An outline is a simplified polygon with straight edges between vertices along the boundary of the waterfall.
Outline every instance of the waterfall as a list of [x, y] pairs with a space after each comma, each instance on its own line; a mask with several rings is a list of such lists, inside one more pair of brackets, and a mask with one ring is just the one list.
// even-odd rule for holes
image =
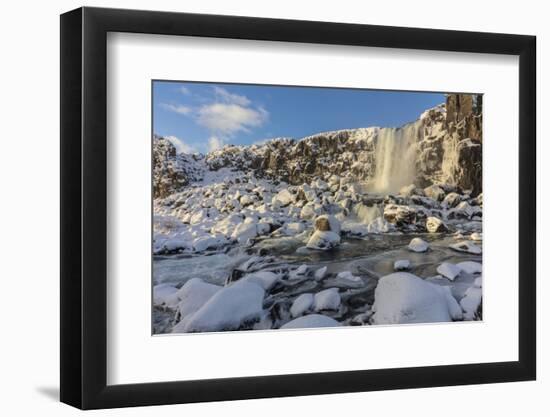
[[375, 171], [372, 186], [373, 191], [384, 193], [387, 192], [397, 192], [402, 187], [410, 184], [414, 182], [416, 173], [416, 144], [419, 132], [420, 122], [414, 122], [406, 125], [400, 128], [384, 128], [379, 131], [376, 144], [375, 163]]

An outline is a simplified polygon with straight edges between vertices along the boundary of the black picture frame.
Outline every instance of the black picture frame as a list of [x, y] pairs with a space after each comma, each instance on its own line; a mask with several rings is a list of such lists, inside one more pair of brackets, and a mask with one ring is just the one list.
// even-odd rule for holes
[[[61, 325], [61, 401], [82, 409], [89, 409], [305, 395], [534, 380], [536, 376], [536, 195], [536, 38], [531, 36], [288, 20], [83, 7], [61, 15]], [[317, 373], [120, 385], [109, 386], [106, 382], [107, 368], [107, 180], [106, 41], [108, 32], [120, 32], [328, 44], [514, 55], [519, 56], [519, 294], [519, 361], [507, 362]]]

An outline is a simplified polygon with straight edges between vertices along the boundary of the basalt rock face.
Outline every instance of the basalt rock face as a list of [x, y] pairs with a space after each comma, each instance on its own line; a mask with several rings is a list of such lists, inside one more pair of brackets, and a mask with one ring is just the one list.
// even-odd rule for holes
[[482, 124], [481, 95], [449, 94], [446, 99], [446, 103], [424, 112], [418, 120], [400, 128], [384, 128], [372, 127], [321, 133], [298, 140], [290, 138], [278, 138], [259, 145], [243, 146], [228, 146], [211, 152], [206, 155], [176, 155], [175, 149], [167, 140], [156, 137], [154, 141], [154, 197], [165, 196], [186, 185], [194, 177], [200, 176], [200, 170], [218, 171], [223, 168], [247, 172], [257, 177], [287, 182], [292, 185], [310, 184], [314, 180], [339, 177], [341, 183], [361, 182], [370, 192], [396, 193], [400, 187], [414, 183], [418, 187], [423, 188], [439, 183], [447, 192], [449, 187], [468, 192], [474, 197], [482, 192]]
[[176, 149], [170, 141], [164, 138], [155, 135], [153, 139], [153, 194], [154, 198], [163, 198], [179, 190], [190, 183], [190, 181], [197, 181], [202, 175], [202, 168], [199, 162], [200, 156], [181, 154], [177, 154]]

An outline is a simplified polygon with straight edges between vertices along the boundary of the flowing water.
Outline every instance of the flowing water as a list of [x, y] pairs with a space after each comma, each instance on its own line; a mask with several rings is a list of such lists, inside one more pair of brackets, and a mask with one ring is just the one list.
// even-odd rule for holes
[[380, 129], [377, 139], [376, 146], [376, 166], [374, 178], [372, 182], [372, 191], [381, 192], [397, 192], [401, 187], [413, 183], [416, 175], [416, 145], [420, 131], [420, 126], [419, 122], [414, 122], [399, 128], [386, 128]]
[[[154, 284], [167, 283], [180, 287], [190, 279], [196, 277], [221, 286], [235, 277], [235, 271], [246, 261], [253, 257], [267, 253], [266, 262], [260, 269], [278, 272], [287, 271], [283, 285], [270, 294], [266, 301], [266, 308], [288, 309], [293, 299], [302, 293], [311, 292], [315, 293], [325, 288], [336, 287], [343, 288], [342, 297], [344, 308], [337, 312], [327, 313], [337, 320], [350, 322], [353, 317], [364, 312], [373, 302], [374, 290], [380, 277], [394, 272], [394, 261], [407, 258], [411, 263], [411, 273], [441, 285], [449, 285], [456, 297], [460, 298], [473, 283], [474, 277], [464, 273], [453, 282], [437, 277], [436, 268], [443, 262], [457, 263], [467, 260], [481, 261], [481, 256], [462, 253], [451, 250], [448, 246], [456, 241], [451, 236], [432, 234], [418, 235], [430, 243], [431, 250], [426, 253], [415, 253], [408, 250], [407, 246], [413, 236], [397, 234], [382, 234], [360, 239], [344, 239], [339, 248], [329, 251], [320, 251], [305, 249], [303, 241], [292, 237], [268, 238], [260, 241], [248, 249], [234, 248], [225, 253], [215, 253], [208, 255], [176, 255], [155, 257], [153, 263], [155, 280]], [[153, 309], [153, 322], [155, 333], [169, 331], [174, 316], [171, 312], [159, 309]], [[341, 271], [349, 271], [354, 275], [362, 278], [362, 286], [348, 287], [335, 277]], [[310, 273], [300, 279], [289, 279], [289, 272], [304, 264], [308, 266]], [[313, 278], [314, 270], [327, 266], [327, 277], [319, 282]]]

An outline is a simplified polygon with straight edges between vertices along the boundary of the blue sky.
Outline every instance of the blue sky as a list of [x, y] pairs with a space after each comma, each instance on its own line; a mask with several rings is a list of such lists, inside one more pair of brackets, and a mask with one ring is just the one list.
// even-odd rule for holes
[[444, 95], [439, 93], [398, 92], [377, 90], [301, 87], [287, 87], [254, 85], [153, 81], [153, 129], [156, 134], [169, 138], [180, 152], [206, 152], [226, 144], [247, 145], [276, 137], [291, 137], [298, 138], [325, 131], [372, 126], [397, 127], [414, 120], [425, 110], [444, 102]]

